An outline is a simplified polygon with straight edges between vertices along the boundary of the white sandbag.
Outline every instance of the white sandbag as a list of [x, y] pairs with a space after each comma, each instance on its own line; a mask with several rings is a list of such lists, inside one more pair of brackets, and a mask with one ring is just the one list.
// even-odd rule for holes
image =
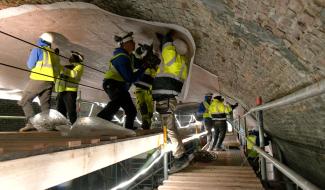
[[31, 118], [30, 119], [31, 124], [39, 131], [50, 131], [55, 130], [55, 127], [59, 125], [71, 125], [71, 124], [61, 113], [56, 110], [52, 109], [50, 109], [50, 110], [42, 112], [38, 114], [37, 114]]
[[132, 130], [126, 129], [113, 123], [98, 117], [81, 117], [83, 118], [78, 118], [76, 122], [70, 127], [67, 125], [62, 125], [57, 127], [56, 129], [60, 131], [63, 136], [78, 137], [104, 136], [102, 135], [121, 137], [129, 137], [136, 136], [136, 133]]

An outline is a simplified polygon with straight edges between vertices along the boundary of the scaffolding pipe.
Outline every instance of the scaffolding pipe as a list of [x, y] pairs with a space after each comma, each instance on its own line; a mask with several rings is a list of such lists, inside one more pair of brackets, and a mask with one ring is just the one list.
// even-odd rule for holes
[[257, 146], [255, 145], [252, 147], [261, 155], [265, 158], [269, 160], [274, 166], [286, 176], [290, 179], [300, 187], [304, 190], [320, 190], [320, 188], [319, 188], [302, 177], [294, 171], [271, 156], [263, 150]]
[[26, 119], [26, 117], [24, 116], [0, 116], [0, 119]]
[[314, 84], [302, 89], [295, 92], [291, 94], [281, 98], [259, 106], [257, 106], [251, 109], [245, 114], [244, 113], [244, 117], [253, 112], [258, 111], [265, 110], [276, 107], [281, 106], [282, 106], [298, 102], [305, 99], [309, 98], [325, 93], [325, 79], [322, 80]]
[[164, 171], [164, 180], [168, 180], [168, 152], [165, 152], [164, 155], [163, 165]]
[[[257, 122], [259, 131], [259, 136], [260, 148], [264, 150], [264, 130], [263, 115], [263, 111], [259, 110], [256, 114], [257, 118]], [[266, 179], [266, 162], [265, 158], [260, 155], [260, 161], [261, 177], [264, 182]], [[262, 105], [262, 98], [257, 96], [256, 103], [257, 106]]]

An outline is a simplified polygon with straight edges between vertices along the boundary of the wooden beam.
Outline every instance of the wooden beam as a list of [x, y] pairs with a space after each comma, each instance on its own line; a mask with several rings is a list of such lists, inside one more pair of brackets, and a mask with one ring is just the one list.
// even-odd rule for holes
[[46, 189], [70, 180], [92, 172], [148, 151], [159, 146], [163, 143], [163, 134], [156, 134], [148, 136], [129, 139], [109, 144], [95, 146], [46, 154], [13, 160], [0, 162], [0, 179], [1, 189], [20, 190], [31, 190]]

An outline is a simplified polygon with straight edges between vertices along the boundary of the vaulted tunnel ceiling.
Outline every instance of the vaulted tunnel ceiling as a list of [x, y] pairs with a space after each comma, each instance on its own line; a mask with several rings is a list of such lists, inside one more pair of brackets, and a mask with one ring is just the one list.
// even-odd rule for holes
[[[256, 96], [262, 96], [265, 102], [284, 96], [315, 82], [325, 78], [325, 58], [324, 54], [325, 42], [325, 0], [230, 0], [204, 0], [200, 1], [192, 0], [159, 0], [155, 1], [145, 0], [140, 1], [132, 0], [112, 0], [108, 1], [100, 0], [89, 0], [85, 2], [94, 4], [105, 10], [124, 16], [151, 21], [176, 24], [188, 29], [194, 38], [196, 49], [195, 59], [194, 63], [217, 76], [218, 87], [222, 92], [244, 104], [248, 108], [254, 106]], [[284, 157], [288, 165], [292, 167], [306, 178], [325, 188], [324, 182], [320, 182], [325, 178], [325, 94], [302, 102], [265, 112], [265, 121], [266, 129], [284, 153]], [[10, 3], [0, 3], [0, 7], [4, 8], [29, 3], [48, 3], [57, 1], [27, 0], [25, 1], [10, 1]]]

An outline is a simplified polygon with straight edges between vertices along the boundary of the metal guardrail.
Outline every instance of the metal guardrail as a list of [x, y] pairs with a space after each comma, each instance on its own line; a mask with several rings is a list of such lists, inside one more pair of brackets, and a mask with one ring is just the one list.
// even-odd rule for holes
[[319, 188], [304, 178], [288, 167], [277, 160], [271, 156], [266, 152], [260, 148], [255, 145], [255, 146], [252, 147], [261, 155], [268, 160], [280, 171], [304, 190], [320, 190], [320, 188]]
[[276, 107], [287, 105], [289, 104], [298, 102], [306, 99], [309, 98], [325, 93], [325, 79], [322, 80], [314, 84], [297, 91], [291, 94], [286, 96], [270, 102], [259, 106], [257, 106], [251, 109], [246, 113], [242, 116], [244, 117], [251, 113], [252, 113], [256, 111], [260, 111], [270, 109]]
[[[264, 133], [260, 131], [263, 127], [263, 123], [262, 119], [263, 119], [261, 111], [269, 109], [294, 103], [325, 93], [325, 81], [324, 79], [314, 84], [297, 91], [291, 94], [268, 103], [257, 106], [251, 109], [241, 117], [234, 120], [239, 120], [254, 112], [259, 111], [258, 118], [262, 120], [259, 121], [260, 135], [260, 143], [264, 138]], [[285, 165], [275, 159], [262, 149], [265, 145], [261, 144], [261, 148], [254, 145], [253, 147], [263, 158], [268, 160], [280, 171], [300, 187], [305, 190], [319, 190], [321, 189], [311, 183], [307, 180]], [[245, 134], [239, 132], [240, 129], [234, 128], [239, 134], [247, 140], [254, 144], [256, 144], [246, 138]]]

